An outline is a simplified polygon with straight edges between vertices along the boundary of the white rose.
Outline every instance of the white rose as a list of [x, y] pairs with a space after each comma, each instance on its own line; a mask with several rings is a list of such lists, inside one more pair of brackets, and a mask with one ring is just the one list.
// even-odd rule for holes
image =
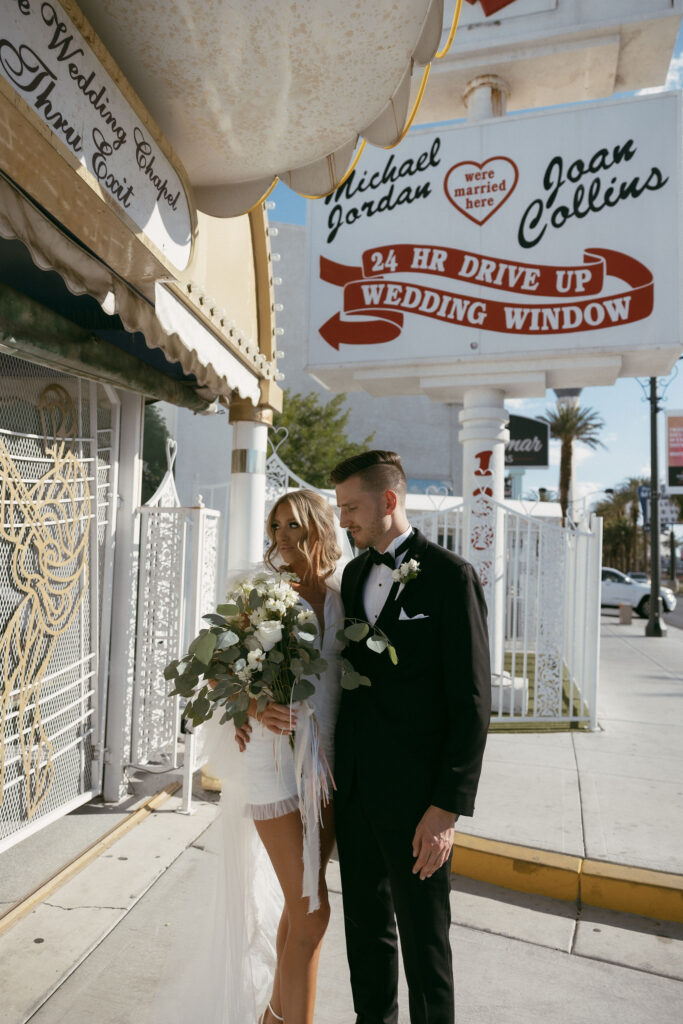
[[265, 656], [264, 650], [260, 648], [257, 648], [248, 652], [247, 659], [249, 666], [252, 670], [256, 670], [260, 669], [263, 663]]
[[282, 625], [280, 621], [267, 620], [260, 625], [255, 631], [255, 635], [262, 645], [265, 652], [272, 649], [282, 638]]

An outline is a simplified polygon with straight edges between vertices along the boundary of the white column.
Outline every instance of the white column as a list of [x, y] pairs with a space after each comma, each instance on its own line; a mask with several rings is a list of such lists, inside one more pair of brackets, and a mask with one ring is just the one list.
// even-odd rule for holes
[[117, 508], [112, 595], [112, 612], [103, 793], [106, 802], [118, 802], [125, 794], [124, 766], [130, 761], [131, 716], [138, 586], [137, 580], [140, 524], [136, 511], [140, 503], [142, 471], [142, 439], [144, 400], [141, 396], [121, 390], [121, 397]]
[[499, 675], [503, 669], [504, 609], [504, 528], [502, 511], [496, 503], [503, 501], [505, 466], [504, 460], [505, 446], [510, 434], [506, 428], [508, 416], [503, 404], [504, 391], [493, 388], [473, 388], [465, 393], [464, 406], [460, 414], [461, 428], [459, 438], [463, 448], [463, 494], [465, 509], [465, 557], [473, 564], [479, 575], [485, 591], [489, 612], [489, 629], [493, 675]]
[[268, 427], [273, 418], [270, 410], [253, 407], [249, 401], [233, 401], [230, 408], [230, 420], [234, 428], [230, 490], [230, 515], [228, 539], [228, 567], [231, 572], [246, 569], [263, 560], [266, 480], [265, 471]]
[[474, 123], [505, 115], [507, 106], [507, 98], [509, 94], [509, 86], [503, 79], [496, 75], [483, 75], [471, 80], [466, 87], [463, 97], [467, 111], [467, 121]]
[[[244, 572], [263, 560], [265, 512], [267, 432], [272, 419], [272, 411], [261, 407], [255, 407], [247, 400], [232, 400], [230, 407], [230, 421], [233, 427], [233, 444], [231, 464], [228, 540], [228, 574]], [[202, 784], [205, 789], [221, 790], [217, 770], [207, 761], [202, 768]], [[213, 720], [202, 729], [217, 728]]]
[[[503, 501], [505, 470], [504, 451], [509, 435], [507, 429], [508, 415], [504, 407], [505, 391], [495, 388], [474, 388], [465, 392], [463, 408], [459, 415], [461, 426], [459, 439], [463, 447], [463, 481], [465, 557], [475, 566], [484, 587], [488, 606], [492, 672], [494, 679], [503, 673], [505, 596], [504, 591], [504, 527], [502, 511], [495, 503]], [[509, 86], [496, 75], [483, 75], [469, 82], [464, 94], [469, 121], [473, 123], [505, 115]]]

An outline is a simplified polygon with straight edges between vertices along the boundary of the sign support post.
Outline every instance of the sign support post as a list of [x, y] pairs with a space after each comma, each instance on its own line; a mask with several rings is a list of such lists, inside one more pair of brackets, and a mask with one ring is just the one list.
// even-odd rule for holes
[[657, 377], [650, 377], [650, 388], [651, 456], [650, 513], [651, 569], [651, 590], [649, 608], [649, 617], [645, 632], [646, 636], [663, 637], [667, 632], [667, 626], [661, 621], [660, 570], [660, 516], [658, 468], [657, 418], [658, 408]]

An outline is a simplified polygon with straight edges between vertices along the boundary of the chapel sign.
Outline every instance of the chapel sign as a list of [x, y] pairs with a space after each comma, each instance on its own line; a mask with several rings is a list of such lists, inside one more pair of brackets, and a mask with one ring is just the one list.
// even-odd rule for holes
[[150, 129], [121, 91], [89, 44], [57, 0], [0, 0], [0, 75], [50, 130], [53, 140], [73, 154], [90, 177], [177, 270], [183, 270], [189, 262], [192, 242], [192, 215], [183, 182]]
[[[575, 382], [589, 385], [596, 359], [623, 360], [620, 376], [642, 371], [634, 356], [666, 362], [681, 343], [679, 300], [679, 235], [680, 93], [670, 93], [499, 119], [481, 124], [413, 132], [389, 155], [381, 150], [366, 151], [359, 166], [335, 193], [310, 206], [311, 311], [308, 367], [326, 383], [343, 386], [342, 368], [419, 364], [427, 374], [431, 365], [490, 364], [508, 357], [545, 367], [555, 358], [572, 359]], [[568, 386], [558, 379], [548, 386]]]

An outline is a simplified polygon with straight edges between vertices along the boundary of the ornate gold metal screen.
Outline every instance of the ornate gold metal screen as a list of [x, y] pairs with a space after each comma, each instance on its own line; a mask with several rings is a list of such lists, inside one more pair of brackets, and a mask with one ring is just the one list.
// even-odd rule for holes
[[111, 407], [100, 386], [10, 357], [0, 356], [0, 848], [89, 798], [100, 788], [100, 773], [93, 761], [99, 740], [101, 695], [98, 691], [98, 652], [101, 579], [104, 574], [112, 460]]

